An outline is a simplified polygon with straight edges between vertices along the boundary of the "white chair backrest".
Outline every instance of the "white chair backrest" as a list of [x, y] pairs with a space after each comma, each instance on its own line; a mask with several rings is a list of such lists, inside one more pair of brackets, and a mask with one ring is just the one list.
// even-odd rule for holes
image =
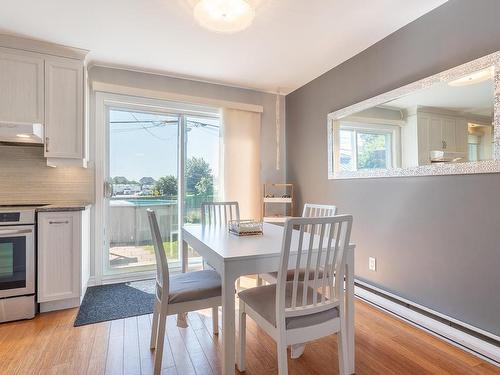
[[238, 202], [204, 202], [201, 206], [201, 221], [202, 225], [227, 225], [229, 221], [234, 220], [240, 220], [239, 206]]
[[158, 293], [158, 287], [160, 287], [162, 296], [169, 296], [169, 272], [168, 261], [165, 252], [156, 215], [156, 213], [151, 209], [147, 209], [147, 212], [156, 260], [157, 274], [156, 278], [157, 286], [157, 297], [162, 297]]
[[[335, 216], [337, 208], [333, 205], [326, 205], [314, 204], [306, 203], [303, 210], [302, 217], [309, 217], [307, 218], [316, 217], [328, 217]], [[306, 229], [307, 232], [312, 233], [319, 235], [319, 226], [314, 233], [309, 225]]]
[[[314, 314], [338, 306], [344, 298], [344, 285], [346, 254], [350, 241], [350, 237], [353, 219], [350, 214], [330, 217], [318, 218], [296, 218], [288, 219], [285, 223], [280, 268], [278, 272], [276, 302], [276, 316], [283, 319], [287, 317]], [[285, 306], [285, 299], [287, 283], [287, 273], [289, 269], [294, 270], [294, 276], [292, 286], [291, 302], [290, 306]], [[314, 277], [311, 281], [307, 276], [299, 284], [299, 274], [305, 270], [305, 276], [314, 271]], [[295, 265], [289, 264], [290, 253], [297, 256]], [[312, 226], [312, 231], [308, 232], [306, 228]], [[313, 235], [317, 230], [319, 228], [319, 235]], [[324, 276], [320, 277], [322, 271]], [[326, 298], [327, 294], [331, 298]]]
[[303, 210], [302, 217], [324, 217], [335, 216], [336, 212], [336, 208], [337, 209], [335, 205], [323, 205], [306, 203], [304, 206]]

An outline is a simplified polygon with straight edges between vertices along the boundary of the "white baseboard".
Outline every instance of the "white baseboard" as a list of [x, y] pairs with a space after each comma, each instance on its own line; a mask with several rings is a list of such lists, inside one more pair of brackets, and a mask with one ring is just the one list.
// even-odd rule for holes
[[75, 297], [77, 298], [73, 298], [55, 301], [44, 302], [40, 303], [40, 313], [48, 312], [52, 311], [78, 307], [80, 306], [80, 297]]
[[[443, 323], [437, 320], [413, 310], [380, 295], [372, 292], [359, 286], [355, 286], [355, 292], [356, 296], [366, 301], [374, 306], [387, 312], [401, 319], [442, 339], [495, 365], [500, 367], [500, 347], [499, 347], [472, 335]], [[384, 292], [377, 289], [380, 294]], [[371, 286], [366, 284], [370, 288], [374, 288]], [[389, 297], [394, 298], [391, 294]], [[443, 317], [441, 313], [439, 317]]]

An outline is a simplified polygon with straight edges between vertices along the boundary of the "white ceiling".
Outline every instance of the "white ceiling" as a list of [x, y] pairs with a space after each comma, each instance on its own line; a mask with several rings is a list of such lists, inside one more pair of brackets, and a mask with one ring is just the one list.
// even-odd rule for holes
[[400, 28], [445, 2], [441, 0], [251, 0], [258, 3], [256, 19], [248, 29], [240, 33], [228, 35], [213, 33], [198, 26], [191, 15], [192, 0], [0, 0], [0, 31], [18, 34], [90, 50], [89, 60], [101, 64], [121, 66], [249, 88], [287, 93], [299, 87], [370, 46]]

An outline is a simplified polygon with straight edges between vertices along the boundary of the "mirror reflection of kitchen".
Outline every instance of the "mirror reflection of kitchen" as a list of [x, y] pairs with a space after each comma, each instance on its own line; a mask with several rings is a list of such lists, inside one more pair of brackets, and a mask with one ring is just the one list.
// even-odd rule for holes
[[401, 167], [405, 168], [436, 163], [453, 163], [488, 160], [492, 159], [494, 153], [493, 132], [494, 72], [493, 68], [488, 68], [449, 82], [441, 82], [380, 105], [359, 112], [334, 122], [335, 154], [335, 162], [337, 170], [352, 171], [367, 169], [388, 169]]

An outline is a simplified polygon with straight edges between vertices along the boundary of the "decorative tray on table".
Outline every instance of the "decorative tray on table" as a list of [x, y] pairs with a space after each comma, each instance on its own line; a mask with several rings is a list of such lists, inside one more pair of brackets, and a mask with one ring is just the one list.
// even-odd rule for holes
[[263, 224], [261, 221], [251, 220], [233, 220], [228, 223], [229, 228], [229, 232], [239, 236], [243, 236], [262, 235], [263, 233]]

